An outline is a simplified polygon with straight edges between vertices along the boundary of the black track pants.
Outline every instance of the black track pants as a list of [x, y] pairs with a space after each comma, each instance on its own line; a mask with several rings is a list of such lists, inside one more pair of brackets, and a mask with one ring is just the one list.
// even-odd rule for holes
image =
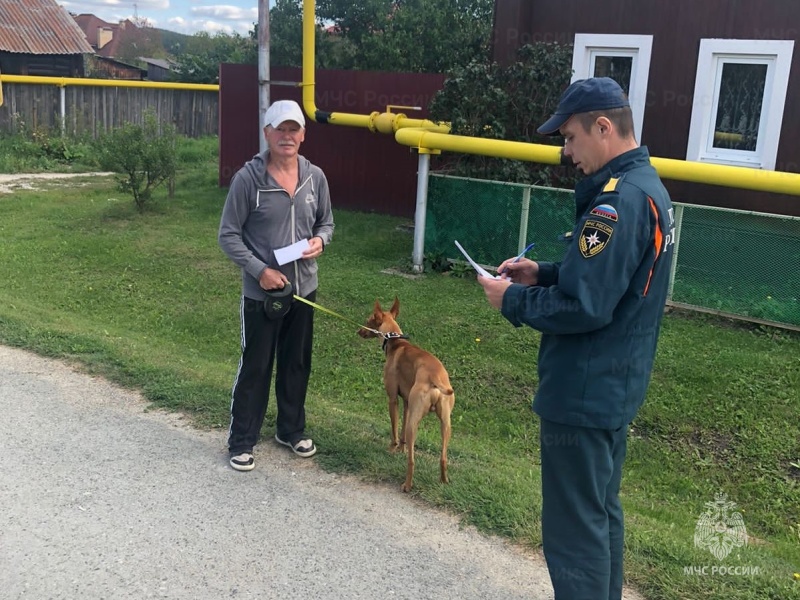
[[[304, 437], [305, 423], [305, 400], [311, 368], [314, 308], [295, 299], [288, 313], [283, 319], [269, 320], [263, 311], [262, 302], [243, 297], [240, 309], [242, 333], [242, 354], [232, 391], [231, 416], [228, 444], [231, 453], [251, 452], [258, 439], [267, 409], [273, 365], [276, 364], [275, 391], [277, 402], [277, 433], [281, 439], [292, 443]], [[315, 291], [305, 297], [313, 302], [317, 296]]]

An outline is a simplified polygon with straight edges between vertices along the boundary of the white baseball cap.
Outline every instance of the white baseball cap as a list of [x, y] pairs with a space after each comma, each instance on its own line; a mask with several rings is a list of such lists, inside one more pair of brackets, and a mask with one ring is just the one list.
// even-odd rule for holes
[[278, 100], [271, 104], [265, 114], [264, 121], [265, 126], [277, 127], [282, 123], [286, 121], [293, 121], [298, 123], [301, 127], [305, 128], [305, 120], [303, 112], [300, 107], [295, 101], [289, 100]]

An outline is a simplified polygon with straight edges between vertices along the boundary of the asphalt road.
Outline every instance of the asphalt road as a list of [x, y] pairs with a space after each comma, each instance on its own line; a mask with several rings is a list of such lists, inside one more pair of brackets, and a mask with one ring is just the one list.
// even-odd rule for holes
[[77, 372], [62, 363], [0, 346], [0, 446], [3, 458], [0, 474], [0, 597], [7, 599], [252, 599], [504, 599], [545, 599], [553, 597], [541, 558], [525, 555], [501, 541], [460, 527], [456, 519], [431, 509], [399, 492], [399, 486], [366, 485], [353, 478], [332, 475], [269, 440], [256, 448], [257, 468], [247, 474], [228, 468], [224, 432], [197, 431], [178, 415], [149, 410], [139, 395]]
[[205, 600], [235, 599], [376, 600], [551, 600], [553, 596], [542, 558], [460, 525], [456, 519], [401, 493], [398, 486], [370, 484], [321, 471], [311, 459], [301, 459], [270, 440], [256, 446], [256, 469], [246, 474], [228, 467], [224, 432], [197, 430], [179, 415], [149, 409], [138, 394], [76, 371], [63, 363], [0, 345], [0, 448], [3, 457], [0, 473], [0, 599], [138, 600], [153, 598]]

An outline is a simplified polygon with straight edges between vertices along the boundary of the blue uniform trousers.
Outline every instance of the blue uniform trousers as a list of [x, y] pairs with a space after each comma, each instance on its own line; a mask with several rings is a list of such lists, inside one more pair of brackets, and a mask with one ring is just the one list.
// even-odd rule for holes
[[564, 425], [541, 419], [540, 445], [542, 476], [542, 523], [543, 549], [555, 594], [555, 600], [621, 600], [623, 576], [623, 543], [624, 533], [623, 512], [619, 497], [622, 468], [626, 453], [627, 425], [615, 430], [597, 429]]

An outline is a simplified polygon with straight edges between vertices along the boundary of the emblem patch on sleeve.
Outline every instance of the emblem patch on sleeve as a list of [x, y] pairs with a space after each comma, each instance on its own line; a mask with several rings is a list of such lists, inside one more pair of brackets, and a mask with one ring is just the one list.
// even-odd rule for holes
[[613, 206], [606, 204], [602, 204], [593, 208], [589, 214], [600, 217], [605, 218], [614, 222], [618, 222], [618, 215], [617, 211]]
[[593, 219], [589, 219], [584, 224], [579, 237], [579, 247], [581, 254], [584, 258], [590, 258], [597, 255], [606, 248], [613, 233], [613, 227], [606, 223]]

